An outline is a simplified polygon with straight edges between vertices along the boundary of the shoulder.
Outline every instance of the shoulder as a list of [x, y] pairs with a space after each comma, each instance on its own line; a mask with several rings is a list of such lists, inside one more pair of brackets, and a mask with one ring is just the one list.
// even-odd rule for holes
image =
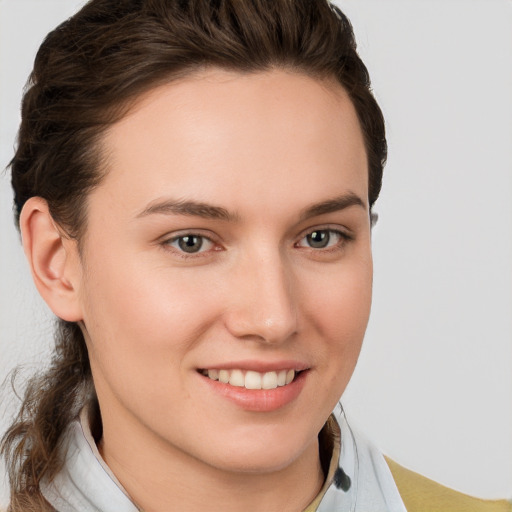
[[469, 496], [450, 489], [403, 467], [386, 457], [386, 461], [390, 469], [402, 499], [408, 512], [439, 512], [443, 511], [458, 512], [512, 512], [512, 503], [506, 500], [485, 500]]

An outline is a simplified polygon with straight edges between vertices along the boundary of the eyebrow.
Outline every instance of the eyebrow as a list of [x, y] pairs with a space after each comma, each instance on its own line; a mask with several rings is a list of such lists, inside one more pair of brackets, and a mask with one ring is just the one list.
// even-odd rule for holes
[[[239, 220], [238, 214], [230, 212], [224, 208], [217, 206], [211, 205], [207, 203], [189, 200], [178, 200], [167, 199], [154, 203], [152, 203], [135, 217], [140, 218], [154, 214], [194, 216], [208, 219], [225, 220], [223, 221], [235, 222]], [[300, 216], [300, 222], [310, 218], [342, 210], [352, 206], [359, 206], [366, 209], [366, 205], [362, 199], [354, 193], [350, 192], [312, 205], [301, 211]]]
[[186, 200], [176, 200], [169, 199], [152, 203], [136, 216], [138, 218], [145, 217], [152, 214], [176, 215], [195, 216], [210, 219], [215, 219], [235, 222], [238, 218], [237, 214], [233, 214], [224, 208], [201, 202]]
[[303, 221], [308, 219], [314, 217], [342, 210], [352, 206], [359, 206], [366, 210], [366, 204], [361, 198], [352, 192], [347, 193], [328, 200], [313, 205], [303, 210], [300, 216], [300, 220]]

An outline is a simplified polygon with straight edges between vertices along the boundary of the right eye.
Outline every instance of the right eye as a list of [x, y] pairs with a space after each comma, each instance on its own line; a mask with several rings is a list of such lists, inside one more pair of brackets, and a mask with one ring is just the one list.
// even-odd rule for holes
[[210, 250], [214, 247], [214, 243], [206, 237], [198, 234], [189, 233], [172, 238], [164, 242], [165, 245], [187, 254], [195, 254], [205, 252]]

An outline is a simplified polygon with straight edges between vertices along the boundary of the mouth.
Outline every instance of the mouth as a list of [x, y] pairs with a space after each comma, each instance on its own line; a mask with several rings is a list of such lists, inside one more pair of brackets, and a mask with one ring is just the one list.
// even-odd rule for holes
[[202, 369], [198, 370], [200, 374], [212, 380], [235, 387], [251, 390], [270, 390], [290, 385], [303, 371], [299, 371], [294, 369], [289, 368], [276, 371], [260, 372], [252, 370], [232, 369]]
[[276, 411], [294, 402], [300, 395], [307, 382], [311, 367], [297, 362], [264, 363], [257, 361], [243, 361], [226, 366], [196, 369], [198, 374], [206, 387], [201, 389], [208, 389], [213, 395], [227, 400], [244, 411], [251, 412], [266, 413]]

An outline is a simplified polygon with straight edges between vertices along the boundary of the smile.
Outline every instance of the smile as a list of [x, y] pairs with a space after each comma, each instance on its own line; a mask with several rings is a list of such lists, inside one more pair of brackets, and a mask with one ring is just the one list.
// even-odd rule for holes
[[285, 369], [277, 371], [259, 372], [251, 370], [231, 369], [205, 369], [200, 371], [201, 374], [213, 380], [236, 387], [241, 387], [252, 390], [269, 390], [285, 386], [293, 382], [295, 375], [301, 373], [291, 369]]

